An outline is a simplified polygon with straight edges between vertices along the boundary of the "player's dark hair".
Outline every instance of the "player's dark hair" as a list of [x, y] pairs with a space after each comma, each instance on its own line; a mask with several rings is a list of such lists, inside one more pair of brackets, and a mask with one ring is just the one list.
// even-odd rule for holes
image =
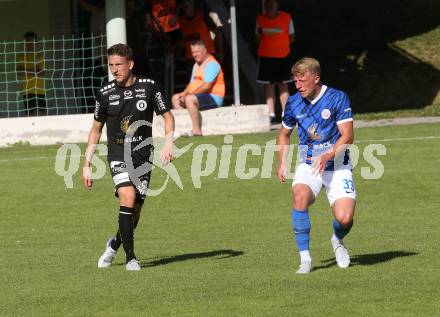
[[203, 40], [197, 39], [198, 40], [194, 40], [191, 42], [191, 46], [201, 46], [206, 48], [206, 45]]
[[133, 59], [133, 52], [131, 47], [125, 44], [118, 43], [120, 44], [116, 44], [108, 48], [107, 53], [108, 56], [115, 55], [123, 57], [125, 57], [127, 61], [132, 61]]
[[24, 34], [24, 38], [32, 38], [36, 41], [37, 40], [37, 36], [35, 32], [29, 31]]

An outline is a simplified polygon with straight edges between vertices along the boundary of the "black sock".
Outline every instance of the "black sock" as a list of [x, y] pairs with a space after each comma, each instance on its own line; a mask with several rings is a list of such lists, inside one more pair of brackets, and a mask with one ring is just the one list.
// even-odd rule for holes
[[[121, 245], [122, 244], [122, 240], [119, 229], [118, 229], [117, 233], [116, 233], [114, 238], [111, 240], [110, 245], [113, 250], [117, 251]], [[136, 229], [137, 226], [139, 221], [139, 217], [137, 220], [134, 220], [134, 224], [133, 229]]]
[[134, 231], [134, 213], [135, 209], [123, 206], [120, 206], [119, 219], [119, 231], [122, 242], [123, 247], [126, 254], [126, 263], [135, 258], [134, 249], [133, 237]]

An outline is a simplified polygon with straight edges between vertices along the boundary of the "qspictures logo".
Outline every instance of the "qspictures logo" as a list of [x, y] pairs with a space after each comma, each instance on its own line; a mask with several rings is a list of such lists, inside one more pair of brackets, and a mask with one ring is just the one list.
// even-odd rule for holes
[[[148, 196], [157, 196], [165, 190], [170, 180], [174, 182], [181, 190], [189, 186], [199, 189], [203, 187], [203, 179], [211, 176], [217, 179], [237, 178], [243, 180], [248, 180], [257, 178], [268, 179], [275, 177], [274, 164], [279, 151], [275, 139], [268, 140], [264, 145], [250, 144], [242, 144], [234, 147], [234, 135], [225, 135], [221, 147], [213, 144], [200, 144], [196, 146], [192, 143], [187, 144], [181, 148], [174, 146], [173, 153], [175, 160], [164, 165], [160, 161], [159, 154], [164, 144], [164, 140], [159, 138], [146, 138], [132, 150], [134, 151], [154, 145], [155, 151], [152, 163], [147, 162], [140, 166], [135, 167], [132, 161], [130, 153], [130, 143], [124, 143], [125, 153], [124, 161], [132, 182], [136, 186], [142, 186], [141, 175], [156, 168], [160, 169], [166, 176], [160, 186], [148, 190]], [[387, 151], [383, 144], [368, 144], [361, 149], [355, 144], [345, 146], [350, 154], [350, 163], [352, 168], [356, 168], [362, 155], [365, 166], [360, 166], [360, 174], [362, 178], [369, 180], [381, 179], [386, 169], [379, 157], [386, 155]], [[58, 149], [55, 162], [55, 172], [63, 178], [67, 188], [73, 188], [73, 178], [78, 176], [82, 155], [80, 147], [76, 144], [65, 144]], [[106, 166], [105, 157], [108, 153], [107, 145], [102, 144], [92, 145], [92, 150], [95, 154], [91, 159], [92, 168], [89, 170], [91, 178], [95, 180], [104, 177], [107, 170]], [[296, 164], [304, 161], [307, 157], [308, 147], [304, 146], [288, 145], [286, 151], [286, 179], [293, 179]], [[191, 184], [183, 183], [181, 173], [174, 163], [183, 155], [191, 155], [189, 162], [190, 166], [184, 168], [190, 171]], [[125, 126], [128, 138], [132, 137], [139, 127], [147, 125], [151, 127], [151, 123], [140, 120]], [[345, 156], [341, 155], [334, 160], [335, 166], [346, 163]], [[315, 148], [311, 156], [318, 156], [323, 154], [321, 148]], [[255, 166], [256, 161], [260, 162], [260, 166]]]

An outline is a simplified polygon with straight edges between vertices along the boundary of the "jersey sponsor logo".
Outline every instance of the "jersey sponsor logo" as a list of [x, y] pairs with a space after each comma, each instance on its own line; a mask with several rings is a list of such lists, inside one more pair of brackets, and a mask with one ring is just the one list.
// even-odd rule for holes
[[115, 142], [118, 144], [130, 143], [135, 142], [140, 142], [144, 139], [143, 138], [142, 136], [137, 136], [135, 137], [129, 137], [118, 139], [120, 138], [115, 139]]
[[313, 145], [313, 148], [316, 149], [321, 149], [326, 148], [332, 146], [331, 142], [326, 142], [322, 143]]
[[137, 100], [136, 107], [139, 111], [144, 111], [147, 107], [147, 102], [144, 100], [139, 100], [138, 102]]
[[146, 97], [145, 93], [141, 93], [143, 94], [136, 94], [135, 97], [138, 98], [146, 98]]
[[130, 121], [133, 116], [134, 115], [128, 115], [121, 120], [120, 125], [121, 131], [124, 131], [122, 132], [127, 133], [129, 129], [130, 125]]
[[100, 104], [97, 100], [95, 103], [95, 108], [94, 115], [96, 119], [99, 118], [99, 112]]
[[131, 99], [133, 98], [133, 94], [131, 90], [125, 90], [124, 93], [124, 100], [127, 99]]
[[135, 92], [138, 93], [145, 93], [145, 89], [141, 88], [143, 89], [135, 89]]
[[155, 95], [156, 100], [159, 110], [164, 110], [166, 109], [165, 106], [161, 92], [157, 92]]
[[110, 99], [111, 101], [120, 99], [120, 95], [110, 95], [109, 97], [109, 101]]
[[108, 103], [111, 105], [119, 105], [119, 101], [114, 101], [112, 102]]
[[329, 119], [331, 115], [331, 113], [329, 109], [323, 109], [321, 113], [321, 117], [325, 120]]
[[126, 166], [125, 162], [119, 161], [111, 161], [110, 166], [111, 164], [111, 169], [113, 173], [120, 173], [125, 172]]
[[344, 112], [350, 112], [352, 110], [349, 106], [349, 108], [344, 109]]
[[319, 141], [321, 140], [321, 136], [317, 133], [318, 124], [317, 123], [313, 123], [315, 124], [310, 125], [307, 131], [308, 133], [309, 138], [315, 141]]
[[[122, 131], [126, 134], [133, 135], [137, 128], [134, 124], [130, 124], [130, 121], [133, 116], [134, 115], [128, 115], [121, 120], [120, 125], [121, 131]], [[121, 139], [116, 139], [116, 143], [119, 144], [137, 142], [139, 142], [143, 140], [143, 136], [129, 136], [131, 137], [119, 138]]]
[[308, 114], [303, 114], [302, 115], [298, 115], [297, 114], [296, 119], [299, 119], [304, 117]]

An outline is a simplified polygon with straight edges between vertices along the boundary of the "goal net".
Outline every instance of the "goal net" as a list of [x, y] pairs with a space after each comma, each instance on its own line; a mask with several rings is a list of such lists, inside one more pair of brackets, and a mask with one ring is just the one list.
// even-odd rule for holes
[[68, 37], [45, 39], [33, 42], [20, 41], [0, 42], [0, 118], [51, 115], [86, 113], [93, 111], [96, 90], [100, 87], [107, 78], [106, 43], [105, 35], [101, 35], [86, 37]]

